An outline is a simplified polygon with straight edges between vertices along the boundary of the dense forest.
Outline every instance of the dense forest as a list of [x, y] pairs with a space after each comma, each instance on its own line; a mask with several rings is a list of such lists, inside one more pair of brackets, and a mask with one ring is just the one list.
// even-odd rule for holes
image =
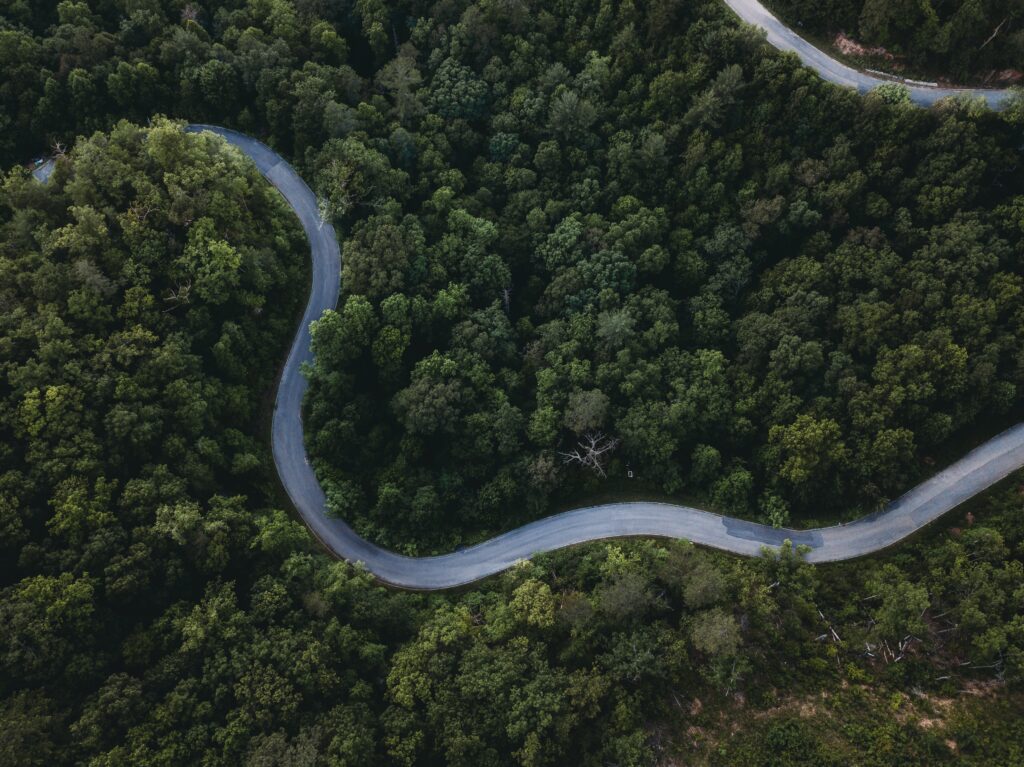
[[[385, 590], [359, 568], [329, 560], [282, 505], [266, 443], [270, 393], [308, 283], [308, 248], [290, 211], [247, 160], [213, 136], [186, 134], [172, 117], [225, 123], [260, 136], [287, 155], [319, 191], [344, 243], [343, 305], [319, 321], [306, 432], [335, 509], [380, 539], [411, 547], [441, 546], [548, 511], [563, 499], [592, 497], [621, 480], [627, 463], [649, 491], [700, 494], [719, 507], [781, 523], [875, 503], [928, 470], [945, 446], [1010, 422], [1022, 373], [1020, 107], [996, 116], [967, 103], [913, 110], [892, 90], [864, 100], [822, 83], [711, 2], [325, 2], [308, 0], [0, 2], [0, 367], [0, 767], [140, 765], [862, 765], [1015, 764], [1024, 760], [1024, 500], [1015, 480], [891, 553], [862, 562], [813, 569], [793, 550], [746, 561], [671, 541], [602, 542], [546, 556], [457, 593], [428, 595]], [[614, 447], [586, 467], [559, 456], [598, 430]], [[56, 147], [54, 177], [40, 185], [20, 165]]]
[[[851, 35], [869, 48], [882, 47], [890, 56], [889, 63], [925, 69], [928, 73], [961, 82], [974, 82], [994, 70], [1024, 70], [1024, 6], [1017, 0], [770, 0], [766, 4], [779, 12], [786, 21], [813, 33], [833, 35], [840, 32]], [[868, 50], [869, 54], [878, 59], [878, 52]]]
[[[908, 487], [974, 427], [1005, 426], [1024, 376], [1020, 126], [955, 104], [934, 113], [884, 102], [898, 91], [863, 101], [851, 93], [802, 84], [809, 76], [736, 25], [706, 26], [710, 8], [660, 4], [659, 25], [631, 6], [581, 25], [572, 15], [535, 26], [505, 8], [489, 21], [505, 35], [487, 35], [488, 21], [467, 12], [452, 26], [421, 23], [374, 79], [380, 93], [353, 106], [333, 101], [322, 108], [325, 127], [345, 133], [306, 155], [345, 238], [341, 305], [317, 324], [309, 443], [334, 511], [380, 542], [411, 551], [440, 550], [610, 492], [694, 497], [721, 511], [782, 525], [873, 510]], [[648, 55], [623, 55], [641, 40]]]

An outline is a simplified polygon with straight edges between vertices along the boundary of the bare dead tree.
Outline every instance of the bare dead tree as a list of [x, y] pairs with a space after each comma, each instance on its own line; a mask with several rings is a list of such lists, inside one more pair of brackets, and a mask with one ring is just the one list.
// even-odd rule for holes
[[153, 208], [136, 199], [129, 208], [129, 213], [138, 221], [145, 222]]
[[[818, 613], [823, 622], [828, 626], [828, 632], [822, 636], [827, 638], [831, 636], [832, 640], [836, 643], [842, 643], [842, 641], [832, 624], [823, 614], [819, 608]], [[818, 641], [821, 641], [820, 637]]]
[[503, 288], [502, 293], [502, 300], [506, 314], [510, 313], [510, 306], [512, 286]]
[[67, 149], [66, 145], [64, 143], [57, 141], [52, 146], [52, 153], [54, 158], [57, 159], [65, 157]]
[[189, 304], [190, 302], [190, 293], [192, 286], [191, 280], [183, 285], [179, 283], [176, 289], [169, 289], [168, 294], [163, 300], [171, 304], [169, 308], [164, 310], [165, 313], [172, 311], [179, 306]]
[[607, 457], [619, 444], [619, 439], [606, 437], [602, 432], [588, 432], [578, 444], [578, 447], [570, 452], [558, 452], [565, 464], [575, 463], [590, 469], [602, 477], [606, 477], [604, 466]]
[[192, 3], [187, 3], [181, 10], [181, 22], [190, 21], [196, 22], [199, 19], [200, 11], [198, 7]]

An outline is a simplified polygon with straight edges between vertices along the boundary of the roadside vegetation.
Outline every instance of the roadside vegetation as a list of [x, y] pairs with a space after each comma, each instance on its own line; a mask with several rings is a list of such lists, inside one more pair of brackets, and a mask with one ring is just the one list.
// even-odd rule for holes
[[[839, 92], [766, 47], [716, 3], [528, 3], [106, 2], [0, 3], [0, 160], [0, 543], [0, 767], [152, 765], [582, 765], [1017, 764], [1024, 756], [1019, 711], [1024, 670], [1024, 500], [1014, 478], [897, 549], [858, 563], [812, 568], [794, 551], [747, 561], [672, 541], [610, 541], [555, 553], [453, 594], [385, 590], [357, 567], [330, 561], [281, 505], [266, 440], [267, 401], [308, 283], [308, 246], [284, 202], [239, 153], [160, 114], [227, 124], [260, 136], [291, 158], [322, 196], [346, 249], [342, 306], [319, 322], [306, 433], [335, 509], [380, 540], [426, 549], [467, 539], [632, 480], [659, 492], [700, 492], [725, 511], [781, 523], [873, 504], [933, 469], [942, 450], [1014, 419], [1022, 366], [1020, 110], [997, 115], [956, 103], [930, 112]], [[60, 156], [47, 186], [15, 166], [56, 144]]]

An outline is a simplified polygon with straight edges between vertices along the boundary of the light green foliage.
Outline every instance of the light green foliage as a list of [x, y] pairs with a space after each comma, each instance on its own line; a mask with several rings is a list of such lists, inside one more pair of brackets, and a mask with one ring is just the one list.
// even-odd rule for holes
[[839, 425], [831, 419], [817, 420], [808, 415], [801, 415], [792, 424], [785, 426], [773, 426], [769, 434], [769, 450], [778, 453], [777, 473], [779, 477], [805, 494], [810, 494], [807, 488], [815, 488], [835, 476], [832, 468], [846, 460], [847, 451], [842, 441]]
[[877, 595], [880, 604], [874, 615], [879, 634], [888, 639], [901, 639], [910, 634], [921, 634], [924, 630], [923, 615], [931, 603], [926, 589], [908, 582], [902, 574], [893, 565], [886, 565], [867, 585], [868, 589]]

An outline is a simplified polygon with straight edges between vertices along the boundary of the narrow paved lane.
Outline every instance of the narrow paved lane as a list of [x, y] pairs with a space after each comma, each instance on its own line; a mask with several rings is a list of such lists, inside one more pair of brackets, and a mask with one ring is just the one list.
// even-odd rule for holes
[[218, 134], [253, 160], [263, 175], [279, 190], [298, 217], [310, 243], [313, 271], [310, 299], [285, 364], [276, 397], [272, 425], [272, 452], [281, 481], [300, 516], [321, 542], [338, 557], [363, 564], [382, 581], [409, 589], [442, 589], [470, 583], [508, 568], [521, 559], [583, 542], [625, 536], [653, 536], [683, 539], [742, 555], [757, 556], [764, 546], [777, 547], [787, 539], [811, 547], [807, 559], [813, 562], [839, 561], [873, 553], [900, 541], [958, 505], [1024, 466], [1024, 424], [1019, 424], [977, 448], [956, 463], [906, 494], [881, 512], [846, 525], [800, 531], [773, 528], [688, 507], [654, 502], [613, 503], [577, 509], [536, 521], [472, 547], [442, 556], [411, 558], [387, 551], [361, 538], [344, 521], [327, 516], [325, 495], [309, 465], [304, 446], [300, 406], [308, 384], [300, 372], [302, 363], [312, 361], [309, 324], [337, 303], [340, 283], [340, 252], [332, 225], [321, 220], [315, 195], [287, 162], [263, 144], [237, 132], [213, 126], [190, 125], [188, 132], [208, 130]]
[[[854, 88], [863, 93], [894, 80], [875, 76], [856, 70], [830, 57], [788, 28], [757, 0], [723, 0], [744, 22], [766, 30], [768, 42], [779, 50], [794, 52], [806, 66], [813, 69], [824, 79], [836, 84]], [[1003, 109], [1010, 96], [1010, 90], [930, 87], [919, 85], [908, 85], [912, 101], [921, 106], [930, 106], [939, 100], [951, 96], [983, 97], [992, 109]]]

